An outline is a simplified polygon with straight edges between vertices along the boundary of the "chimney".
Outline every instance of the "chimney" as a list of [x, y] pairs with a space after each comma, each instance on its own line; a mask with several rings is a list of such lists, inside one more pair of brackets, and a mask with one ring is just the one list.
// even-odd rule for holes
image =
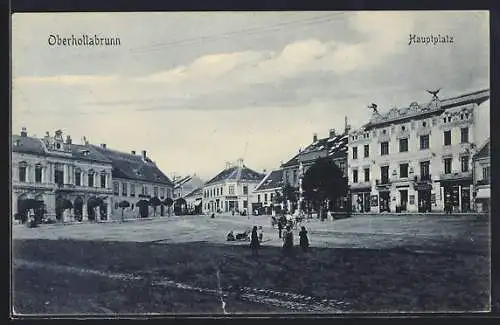
[[351, 127], [348, 123], [348, 120], [346, 115], [345, 118], [345, 127], [344, 134], [348, 134], [351, 129]]
[[71, 135], [67, 135], [66, 142], [66, 144], [72, 144], [72, 140], [70, 136]]
[[314, 133], [313, 136], [313, 143], [318, 141], [318, 138], [317, 133]]
[[135, 155], [136, 153], [135, 149], [134, 151], [133, 149], [131, 152], [132, 155]]
[[147, 153], [146, 150], [142, 150], [142, 156], [145, 161], [147, 157]]
[[329, 133], [329, 137], [331, 138], [335, 137], [336, 133], [335, 134], [335, 129], [330, 129]]
[[22, 129], [20, 135], [23, 137], [27, 137], [27, 131], [26, 127], [22, 127]]
[[102, 143], [101, 146], [103, 149], [106, 149], [106, 143]]

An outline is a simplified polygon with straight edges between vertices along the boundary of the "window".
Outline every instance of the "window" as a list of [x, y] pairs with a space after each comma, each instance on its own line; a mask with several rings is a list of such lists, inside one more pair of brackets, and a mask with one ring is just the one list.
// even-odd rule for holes
[[221, 187], [220, 190], [220, 195], [223, 195], [223, 187]]
[[389, 182], [389, 166], [382, 166], [381, 169], [381, 183], [384, 184], [388, 184]]
[[357, 152], [357, 147], [353, 147], [352, 150], [353, 155], [353, 159], [357, 159], [357, 155], [358, 157]]
[[59, 185], [63, 185], [64, 179], [64, 173], [62, 165], [56, 164], [55, 168], [55, 172], [54, 179], [55, 183]]
[[117, 181], [113, 182], [113, 194], [115, 195], [119, 195], [119, 182], [115, 182]]
[[243, 203], [243, 208], [246, 209], [248, 208], [248, 204], [247, 200], [244, 200]]
[[93, 187], [94, 185], [94, 173], [93, 171], [89, 171], [88, 178], [88, 185], [89, 187]]
[[490, 178], [490, 166], [485, 166], [487, 167], [483, 167], [482, 172], [483, 180], [489, 180]]
[[407, 152], [408, 150], [408, 139], [406, 138], [404, 138], [399, 140], [399, 151], [402, 152]]
[[461, 159], [461, 171], [464, 172], [468, 172], [469, 170], [469, 156], [462, 156]]
[[135, 197], [135, 184], [130, 184], [130, 196]]
[[444, 161], [444, 173], [446, 174], [450, 174], [451, 172], [451, 168], [452, 158], [445, 158]]
[[388, 155], [389, 153], [389, 144], [386, 140], [386, 142], [381, 142], [381, 155]]
[[423, 127], [426, 127], [427, 123], [424, 121], [422, 124]]
[[264, 202], [267, 202], [268, 200], [268, 196], [266, 192], [264, 195]]
[[100, 177], [101, 183], [100, 181], [101, 188], [106, 188], [106, 175], [103, 171], [103, 173], [101, 173]]
[[234, 195], [235, 193], [235, 186], [233, 185], [229, 185], [228, 192], [229, 190], [229, 195]]
[[158, 187], [155, 186], [153, 189], [153, 195], [154, 197], [158, 197]]
[[42, 166], [39, 164], [38, 163], [35, 167], [35, 182], [37, 183], [41, 183], [42, 181]]
[[270, 201], [273, 202], [274, 197], [274, 193], [270, 193]]
[[149, 194], [148, 187], [146, 185], [142, 185], [142, 194], [146, 196], [150, 195]]
[[364, 180], [365, 182], [369, 182], [370, 180], [370, 170], [369, 168], [365, 168], [364, 171]]
[[444, 145], [447, 146], [447, 145], [451, 145], [451, 130], [446, 130], [448, 131], [444, 131]]
[[425, 149], [429, 149], [429, 135], [421, 135], [420, 138], [420, 148], [421, 150]]
[[357, 183], [358, 181], [358, 170], [354, 169], [356, 170], [353, 170], [353, 183]]
[[408, 176], [408, 164], [406, 163], [404, 164], [400, 164], [400, 178], [407, 178]]
[[161, 187], [163, 188], [160, 188], [160, 197], [162, 200], [165, 196], [165, 188]]
[[293, 183], [294, 185], [297, 181], [297, 171], [295, 168], [293, 171]]
[[430, 180], [430, 168], [429, 170], [430, 162], [428, 161], [422, 161], [424, 162], [420, 162], [420, 176], [422, 180]]
[[24, 162], [23, 162], [19, 164], [19, 181], [22, 182], [26, 182], [26, 176], [27, 164]]
[[365, 158], [369, 157], [369, 145], [367, 144], [368, 145], [364, 145], [364, 156]]
[[128, 183], [122, 183], [122, 196], [127, 196], [128, 194]]
[[75, 185], [77, 186], [81, 186], [81, 170], [77, 169], [76, 171], [75, 169]]
[[258, 202], [259, 204], [261, 202], [261, 198], [259, 193], [257, 196]]
[[243, 187], [243, 194], [246, 195], [248, 194], [248, 187], [249, 186], [245, 185]]
[[469, 141], [469, 131], [468, 127], [464, 127], [466, 128], [461, 128], [461, 143], [468, 143]]

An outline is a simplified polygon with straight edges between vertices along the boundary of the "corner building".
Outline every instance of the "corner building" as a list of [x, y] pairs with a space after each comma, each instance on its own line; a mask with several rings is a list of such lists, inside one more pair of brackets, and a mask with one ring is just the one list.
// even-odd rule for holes
[[414, 102], [407, 108], [394, 108], [383, 114], [379, 113], [375, 105], [370, 106], [373, 111], [370, 121], [360, 128], [349, 133], [348, 153], [349, 183], [353, 213], [369, 212], [373, 213], [390, 212], [443, 212], [446, 202], [450, 203], [454, 212], [469, 212], [473, 209], [472, 180], [472, 158], [477, 148], [474, 129], [479, 126], [476, 120], [476, 112], [479, 106], [489, 98], [489, 90], [484, 90], [442, 100], [435, 96], [430, 103], [423, 105]]

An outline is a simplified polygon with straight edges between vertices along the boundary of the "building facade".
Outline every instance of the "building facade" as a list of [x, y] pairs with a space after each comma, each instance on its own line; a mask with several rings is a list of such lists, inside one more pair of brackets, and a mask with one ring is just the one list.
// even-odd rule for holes
[[265, 175], [255, 171], [245, 166], [241, 158], [235, 165], [227, 164], [225, 169], [220, 172], [203, 186], [203, 195], [204, 209], [207, 213], [224, 212], [248, 212], [251, 207], [251, 203], [255, 203], [257, 197], [253, 192]]
[[348, 161], [349, 171], [349, 182], [353, 212], [428, 212], [443, 211], [446, 203], [456, 212], [472, 211], [472, 157], [476, 149], [475, 128], [475, 114], [477, 107], [489, 98], [489, 90], [484, 90], [442, 100], [435, 95], [430, 103], [423, 105], [414, 102], [407, 108], [394, 108], [385, 114], [380, 114], [375, 104], [369, 107], [373, 110], [370, 121], [359, 129], [350, 132]]
[[203, 187], [200, 187], [195, 189], [191, 192], [185, 195], [184, 198], [185, 199], [187, 208], [189, 213], [196, 214], [202, 214], [203, 202]]
[[257, 199], [255, 205], [254, 203], [253, 211], [258, 210], [262, 213], [267, 214], [272, 214], [273, 209], [275, 202], [275, 197], [276, 193], [282, 193], [283, 185], [283, 169], [275, 170], [268, 173], [257, 186], [253, 192]]
[[[145, 201], [150, 202], [152, 198], [157, 198], [162, 202], [167, 198], [172, 198], [173, 194], [173, 183], [158, 167], [155, 162], [147, 156], [147, 152], [143, 149], [142, 154], [138, 154], [134, 151], [127, 153], [114, 150], [107, 148], [106, 143], [99, 146], [91, 145], [87, 146], [98, 152], [109, 160], [112, 166], [112, 188], [111, 213], [114, 219], [121, 219], [158, 216], [165, 216], [167, 211], [165, 205], [161, 204], [155, 207], [151, 205], [141, 204]], [[129, 206], [125, 208], [121, 207], [121, 202], [128, 202]]]
[[43, 139], [28, 136], [25, 127], [20, 135], [12, 135], [12, 204], [11, 215], [19, 214], [24, 215], [28, 212], [22, 208], [27, 199], [35, 200], [43, 204], [45, 211], [45, 218], [61, 221], [90, 221], [109, 220], [111, 215], [112, 197], [111, 183], [112, 175], [112, 168], [111, 161], [92, 148], [84, 145], [73, 144], [70, 135], [64, 140], [60, 129], [52, 137], [48, 132]]
[[188, 194], [199, 188], [203, 186], [205, 182], [195, 174], [190, 176], [181, 177], [175, 180], [174, 181], [174, 192], [173, 199], [184, 198]]
[[474, 165], [473, 172], [473, 176], [474, 190], [473, 194], [475, 202], [476, 212], [487, 213], [491, 212], [491, 174], [490, 176], [491, 166], [490, 142], [489, 138], [484, 145], [479, 148], [478, 152], [474, 155], [473, 160]]
[[[348, 134], [350, 130], [346, 116], [345, 121], [345, 128], [343, 132], [339, 134], [332, 128], [329, 132], [329, 136], [324, 138], [318, 138], [317, 134], [313, 135], [312, 143], [303, 150], [299, 150], [299, 153], [285, 163], [281, 165], [283, 172], [283, 183], [288, 184], [295, 188], [300, 198], [300, 191], [301, 173], [305, 174], [307, 171], [318, 159], [325, 158], [331, 159], [343, 173], [344, 177], [347, 177], [347, 169]], [[297, 208], [298, 202], [292, 202], [292, 209]], [[330, 208], [335, 211], [335, 205]]]

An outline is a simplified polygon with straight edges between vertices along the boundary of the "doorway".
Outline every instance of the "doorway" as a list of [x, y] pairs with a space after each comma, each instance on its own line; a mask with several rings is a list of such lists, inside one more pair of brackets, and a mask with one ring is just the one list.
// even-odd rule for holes
[[390, 203], [390, 192], [388, 191], [383, 191], [379, 192], [380, 199], [379, 200], [380, 212], [390, 212], [389, 201]]
[[463, 187], [461, 190], [461, 211], [464, 212], [468, 212], [471, 210], [470, 203], [470, 188], [468, 187]]
[[422, 213], [431, 212], [431, 191], [429, 190], [419, 190], [418, 193], [418, 211]]
[[407, 211], [408, 199], [408, 190], [400, 190], [400, 210], [401, 212], [405, 212]]

